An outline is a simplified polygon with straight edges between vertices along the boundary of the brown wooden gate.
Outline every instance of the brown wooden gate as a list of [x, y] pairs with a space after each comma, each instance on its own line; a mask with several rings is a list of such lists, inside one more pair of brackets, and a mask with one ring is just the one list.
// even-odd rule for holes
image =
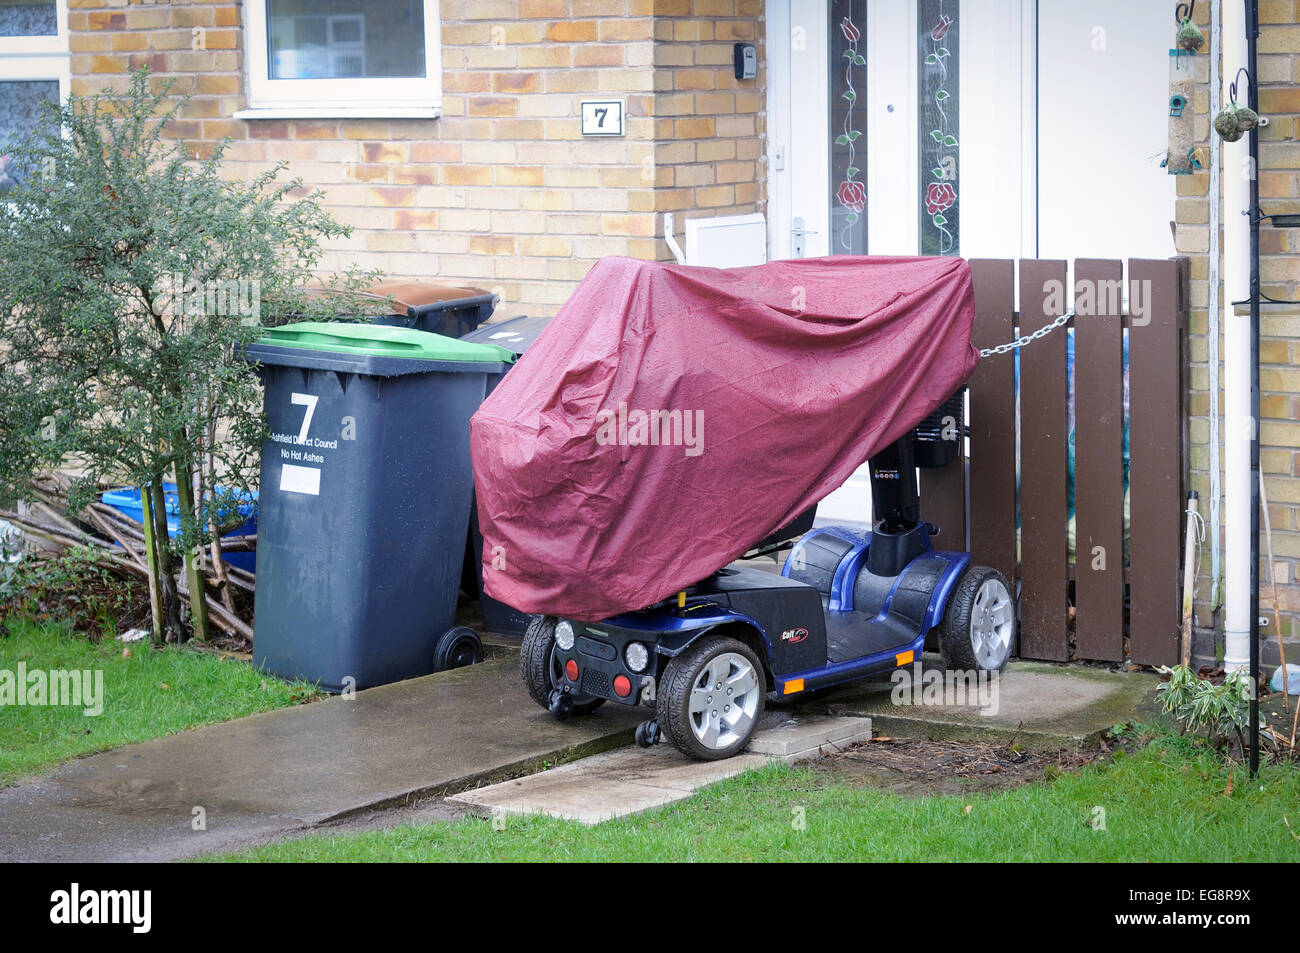
[[[1020, 260], [987, 260], [971, 260], [976, 310], [973, 340], [980, 349], [1003, 344], [1051, 323], [1056, 316], [1074, 309], [1074, 394], [1070, 395], [1065, 329], [1059, 329], [1021, 348], [1018, 382], [1012, 354], [992, 355], [981, 360], [970, 381], [968, 458], [941, 470], [921, 470], [923, 510], [941, 529], [940, 548], [955, 548], [963, 538], [976, 563], [998, 568], [1019, 592], [1020, 657], [1048, 660], [1130, 661], [1148, 665], [1175, 664], [1179, 656], [1181, 535], [1184, 507], [1187, 260], [1130, 260], [1128, 266], [1129, 312], [1121, 313], [1123, 269], [1120, 260], [1076, 260], [1072, 295], [1068, 293], [1066, 261]], [[1068, 420], [1072, 395], [1074, 413], [1074, 548], [1070, 547]], [[1126, 559], [1123, 440], [1126, 421], [1129, 429], [1128, 552]], [[1128, 329], [1129, 414], [1124, 419], [1124, 329]]]

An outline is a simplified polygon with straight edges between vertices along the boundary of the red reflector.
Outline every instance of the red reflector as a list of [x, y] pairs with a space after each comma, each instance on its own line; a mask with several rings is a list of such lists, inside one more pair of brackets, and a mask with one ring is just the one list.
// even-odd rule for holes
[[630, 681], [625, 675], [617, 675], [613, 681], [613, 688], [615, 693], [620, 697], [628, 697], [633, 689]]
[[577, 682], [579, 675], [579, 669], [576, 661], [570, 658], [565, 664], [565, 674], [570, 681]]

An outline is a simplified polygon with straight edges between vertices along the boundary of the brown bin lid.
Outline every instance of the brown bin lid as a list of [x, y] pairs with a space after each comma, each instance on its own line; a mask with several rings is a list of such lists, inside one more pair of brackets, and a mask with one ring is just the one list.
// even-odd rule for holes
[[382, 298], [391, 296], [396, 304], [404, 308], [421, 307], [429, 304], [488, 295], [489, 291], [477, 288], [422, 282], [415, 282], [399, 280], [385, 280], [369, 288], [367, 292]]

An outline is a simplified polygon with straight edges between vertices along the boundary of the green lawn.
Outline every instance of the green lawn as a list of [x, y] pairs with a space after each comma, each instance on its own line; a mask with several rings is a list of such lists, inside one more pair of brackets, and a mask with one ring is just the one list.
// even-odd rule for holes
[[[1288, 831], [1283, 816], [1300, 832], [1300, 772], [1292, 767], [1268, 767], [1253, 784], [1237, 766], [1231, 796], [1224, 796], [1230, 770], [1179, 739], [1162, 739], [1132, 754], [1124, 753], [1052, 780], [993, 794], [910, 798], [836, 781], [826, 773], [774, 765], [728, 780], [674, 806], [647, 815], [608, 822], [592, 828], [541, 817], [507, 819], [500, 831], [481, 818], [341, 836], [312, 836], [262, 847], [219, 859], [249, 861], [605, 861], [645, 859], [659, 861], [1300, 861], [1300, 845]], [[1105, 810], [1105, 830], [1091, 827], [1097, 806]], [[807, 824], [799, 831], [793, 821], [801, 814]]]
[[21, 661], [28, 671], [57, 669], [103, 671], [103, 711], [87, 717], [81, 707], [0, 705], [0, 787], [49, 769], [67, 759], [208, 724], [289, 705], [316, 697], [310, 685], [290, 685], [255, 672], [249, 664], [223, 660], [213, 653], [182, 647], [153, 649], [148, 643], [131, 643], [129, 656], [124, 657], [122, 643], [108, 638], [95, 644], [57, 624], [10, 620], [7, 628], [0, 623], [0, 670], [16, 673]]

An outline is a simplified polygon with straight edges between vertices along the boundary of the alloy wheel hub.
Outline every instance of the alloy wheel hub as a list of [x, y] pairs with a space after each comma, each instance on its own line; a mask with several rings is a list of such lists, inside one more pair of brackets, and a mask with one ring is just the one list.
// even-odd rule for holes
[[728, 652], [714, 657], [697, 677], [691, 689], [688, 714], [692, 731], [698, 741], [713, 750], [726, 748], [748, 733], [753, 722], [759, 700], [760, 680], [751, 662], [741, 654]]

